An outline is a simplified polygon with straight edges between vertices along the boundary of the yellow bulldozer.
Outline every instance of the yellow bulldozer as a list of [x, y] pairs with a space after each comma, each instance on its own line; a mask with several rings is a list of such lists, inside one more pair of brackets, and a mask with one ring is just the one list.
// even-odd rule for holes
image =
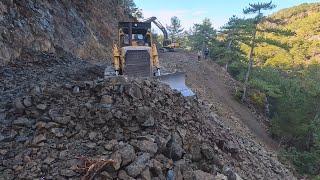
[[[155, 78], [164, 83], [169, 85], [173, 89], [180, 91], [184, 96], [193, 96], [194, 94], [185, 84], [185, 74], [181, 72], [173, 73], [162, 74], [160, 71], [160, 67], [157, 48], [153, 41], [151, 31], [151, 22], [119, 22], [118, 29], [118, 41], [113, 46], [113, 67], [114, 75], [118, 76], [121, 75], [125, 75], [130, 77], [151, 78]], [[105, 75], [110, 73], [108, 73], [106, 69]]]

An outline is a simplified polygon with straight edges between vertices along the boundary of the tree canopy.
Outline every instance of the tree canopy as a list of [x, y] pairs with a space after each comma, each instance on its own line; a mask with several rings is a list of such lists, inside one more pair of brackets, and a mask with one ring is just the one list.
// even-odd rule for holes
[[190, 37], [189, 37], [191, 45], [195, 50], [203, 50], [204, 48], [209, 46], [213, 44], [215, 40], [216, 36], [216, 30], [214, 30], [213, 26], [210, 20], [211, 19], [205, 18], [202, 22], [201, 24], [194, 24], [194, 25], [190, 33]]
[[167, 29], [169, 33], [171, 40], [174, 42], [181, 37], [181, 33], [182, 33], [184, 29], [182, 28], [180, 19], [177, 17], [175, 16], [171, 18], [171, 23], [168, 27], [167, 25]]

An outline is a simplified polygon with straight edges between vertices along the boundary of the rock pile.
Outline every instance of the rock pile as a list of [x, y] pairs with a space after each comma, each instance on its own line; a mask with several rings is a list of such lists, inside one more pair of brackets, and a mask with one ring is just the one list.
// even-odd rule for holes
[[209, 111], [207, 105], [195, 98], [187, 99], [166, 86], [152, 80], [134, 79], [129, 79], [125, 77], [118, 77], [105, 80], [82, 81], [60, 84], [56, 83], [39, 86], [33, 86], [27, 93], [0, 107], [0, 177], [7, 179], [81, 179], [133, 179], [158, 180], [167, 179], [171, 180], [240, 179], [294, 179], [289, 171], [262, 148], [252, 141], [239, 137], [231, 132], [219, 119], [217, 115]]

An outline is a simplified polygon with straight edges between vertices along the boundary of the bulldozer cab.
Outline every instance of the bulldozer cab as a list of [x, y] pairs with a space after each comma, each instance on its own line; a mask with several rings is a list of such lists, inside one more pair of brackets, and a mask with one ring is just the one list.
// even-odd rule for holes
[[147, 46], [151, 47], [152, 43], [151, 27], [151, 23], [139, 22], [120, 22], [118, 28], [119, 26], [119, 47], [134, 46]]

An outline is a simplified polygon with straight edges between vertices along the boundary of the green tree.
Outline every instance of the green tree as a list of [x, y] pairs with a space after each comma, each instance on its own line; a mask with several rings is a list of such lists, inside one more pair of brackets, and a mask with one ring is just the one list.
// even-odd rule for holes
[[118, 0], [118, 2], [123, 8], [125, 13], [132, 17], [132, 18], [139, 19], [143, 18], [142, 10], [137, 7], [134, 1], [135, 0]]
[[169, 31], [169, 35], [172, 41], [172, 42], [176, 42], [177, 40], [181, 38], [181, 33], [182, 33], [184, 29], [182, 28], [180, 19], [177, 17], [175, 16], [171, 18], [171, 25], [167, 26], [167, 30]]
[[189, 41], [193, 50], [202, 50], [206, 47], [210, 47], [215, 43], [216, 35], [216, 31], [213, 27], [211, 22], [210, 19], [206, 18], [205, 18], [201, 24], [194, 24], [194, 25], [190, 33]]
[[254, 48], [256, 47], [257, 43], [257, 39], [256, 37], [258, 29], [258, 24], [265, 20], [265, 19], [261, 11], [264, 10], [270, 10], [276, 7], [272, 3], [272, 1], [268, 2], [270, 3], [263, 3], [249, 4], [249, 7], [243, 10], [243, 13], [246, 14], [256, 14], [256, 17], [251, 20], [252, 23], [251, 26], [247, 26], [247, 30], [252, 33], [252, 35], [250, 41], [250, 49], [249, 58], [248, 69], [246, 73], [245, 78], [243, 90], [242, 101], [244, 101], [246, 97], [247, 92], [247, 88], [252, 67], [253, 67], [254, 57]]
[[242, 19], [239, 18], [234, 15], [234, 16], [231, 17], [227, 23], [221, 29], [220, 33], [224, 35], [225, 36], [226, 52], [225, 51], [226, 56], [224, 59], [225, 67], [228, 72], [229, 63], [230, 64], [234, 58], [235, 55], [238, 55], [238, 53], [236, 54], [233, 52], [238, 52], [239, 49], [234, 50], [239, 46], [239, 41], [236, 40], [238, 39], [242, 29], [241, 28]]

